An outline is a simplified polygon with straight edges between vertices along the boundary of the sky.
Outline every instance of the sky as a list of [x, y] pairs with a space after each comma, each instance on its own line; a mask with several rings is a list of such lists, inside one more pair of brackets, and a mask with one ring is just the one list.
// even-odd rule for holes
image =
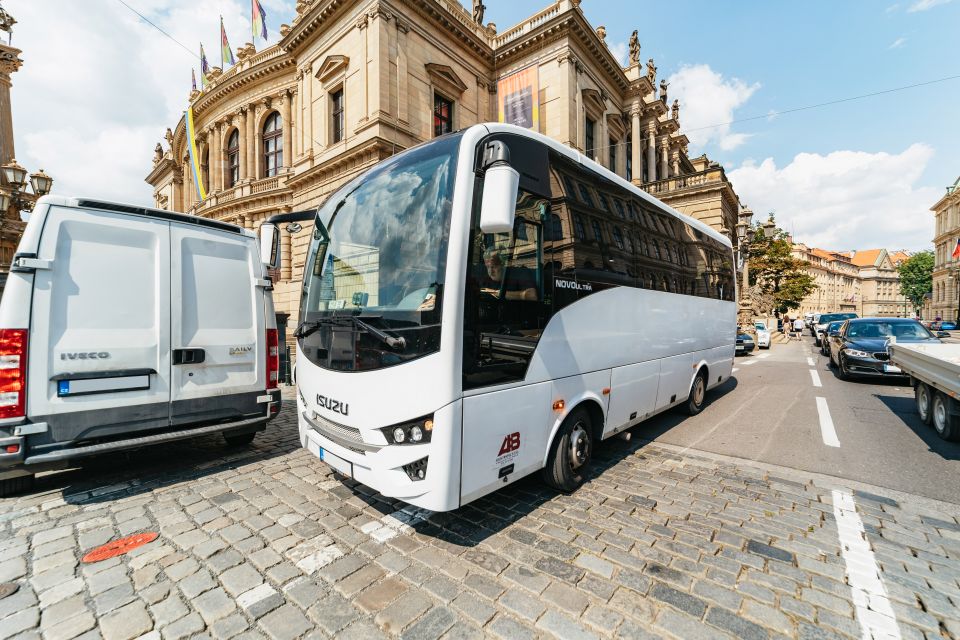
[[[653, 56], [662, 76], [670, 82], [669, 97], [681, 100], [680, 126], [690, 139], [690, 156], [705, 154], [723, 165], [742, 203], [763, 220], [772, 212], [778, 224], [808, 245], [838, 250], [882, 247], [914, 251], [929, 248], [934, 233], [931, 207], [960, 174], [960, 129], [957, 125], [960, 79], [930, 82], [956, 75], [955, 26], [960, 23], [960, 0], [813, 0], [803, 3], [689, 0], [667, 3], [644, 0], [583, 0], [581, 7], [593, 26], [605, 25], [609, 48], [625, 62], [629, 33], [638, 28], [642, 61]], [[152, 204], [151, 188], [143, 181], [152, 166], [153, 147], [180, 117], [189, 93], [191, 66], [198, 67], [196, 53], [202, 40], [211, 64], [219, 65], [219, 18], [222, 14], [233, 50], [250, 40], [249, 0], [0, 0], [16, 20], [12, 44], [23, 50], [24, 66], [13, 77], [12, 97], [17, 160], [31, 171], [42, 168], [55, 179], [54, 192]], [[495, 22], [501, 32], [548, 5], [548, 0], [486, 0], [485, 21]], [[295, 0], [260, 0], [268, 15], [269, 42], [276, 42], [279, 24], [293, 19]], [[124, 1], [187, 46], [187, 51], [130, 12]], [[833, 101], [825, 107], [786, 112]], [[928, 84], [898, 91], [889, 90], [923, 83]]]

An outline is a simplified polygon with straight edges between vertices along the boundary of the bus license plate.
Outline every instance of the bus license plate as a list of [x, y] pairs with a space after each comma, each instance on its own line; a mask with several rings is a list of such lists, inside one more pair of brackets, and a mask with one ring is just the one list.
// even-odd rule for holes
[[884, 367], [885, 372], [890, 373], [900, 373], [902, 372], [900, 368], [894, 365], [886, 364]]
[[318, 457], [324, 462], [335, 470], [344, 475], [353, 478], [352, 467], [352, 463], [337, 456], [329, 451], [324, 449], [321, 447], [317, 447], [318, 451]]

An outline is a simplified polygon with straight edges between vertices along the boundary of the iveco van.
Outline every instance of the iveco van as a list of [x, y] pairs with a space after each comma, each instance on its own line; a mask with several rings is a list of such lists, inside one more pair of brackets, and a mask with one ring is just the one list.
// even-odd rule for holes
[[229, 444], [247, 444], [279, 410], [278, 339], [271, 290], [254, 233], [229, 224], [189, 215], [91, 200], [48, 196], [39, 199], [14, 256], [0, 303], [0, 496], [26, 486], [37, 471], [56, 468], [79, 457], [220, 432]]

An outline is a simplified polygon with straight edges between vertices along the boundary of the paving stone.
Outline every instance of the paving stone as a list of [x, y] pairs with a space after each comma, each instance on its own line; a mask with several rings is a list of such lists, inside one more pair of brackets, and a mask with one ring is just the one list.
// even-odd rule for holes
[[696, 618], [701, 618], [706, 610], [706, 605], [703, 600], [672, 588], [662, 583], [655, 583], [650, 591], [650, 596], [655, 599], [671, 605], [679, 609]]
[[191, 604], [203, 618], [207, 625], [211, 625], [218, 620], [227, 616], [236, 610], [236, 606], [233, 599], [229, 597], [225, 591], [221, 588], [208, 591], [191, 601]]
[[218, 577], [226, 591], [235, 597], [245, 592], [262, 583], [263, 579], [259, 572], [250, 564], [244, 563], [225, 571]]
[[3, 638], [10, 638], [22, 632], [35, 628], [40, 623], [40, 616], [39, 609], [34, 606], [20, 611], [2, 619], [2, 629], [1, 633]]
[[152, 616], [156, 625], [161, 628], [175, 621], [188, 614], [189, 610], [177, 596], [171, 596], [166, 599], [152, 606], [151, 609]]
[[507, 616], [499, 615], [486, 629], [495, 636], [503, 640], [534, 640], [539, 634], [531, 628]]
[[287, 604], [268, 614], [257, 623], [272, 640], [294, 640], [314, 626], [309, 621], [295, 606]]
[[588, 598], [574, 588], [562, 583], [555, 582], [549, 586], [541, 595], [544, 600], [553, 604], [574, 617], [578, 617], [587, 607], [589, 603]]
[[[433, 601], [419, 592], [408, 592], [404, 597], [397, 600], [376, 614], [375, 620], [378, 625], [390, 634], [397, 634], [428, 610], [434, 606]], [[461, 594], [454, 603], [455, 605], [465, 596], [469, 597], [469, 594]]]
[[205, 569], [201, 569], [195, 573], [179, 582], [178, 586], [186, 598], [191, 599], [217, 586], [209, 572]]
[[570, 583], [574, 584], [582, 578], [584, 574], [583, 570], [569, 563], [553, 558], [547, 557], [539, 560], [535, 563], [535, 567], [540, 570], [553, 576]]
[[394, 600], [399, 597], [407, 590], [407, 586], [400, 580], [394, 577], [390, 577], [366, 589], [357, 595], [353, 601], [355, 605], [368, 612], [376, 612], [381, 610]]
[[444, 606], [438, 606], [433, 608], [404, 632], [400, 635], [403, 640], [435, 640], [443, 635], [457, 620], [456, 613]]
[[248, 629], [248, 624], [245, 618], [239, 614], [235, 614], [219, 620], [212, 624], [209, 628], [211, 635], [215, 638], [223, 640], [228, 640], [236, 636]]
[[528, 593], [518, 588], [510, 588], [500, 598], [499, 603], [515, 614], [523, 618], [534, 621], [547, 609], [539, 600]]
[[570, 618], [552, 610], [548, 610], [537, 623], [537, 627], [548, 631], [556, 637], [562, 640], [598, 640], [599, 636], [593, 632], [586, 629]]
[[338, 594], [334, 593], [329, 593], [308, 611], [312, 620], [328, 634], [333, 635], [358, 618], [359, 614], [357, 610], [351, 606], [349, 602]]
[[746, 548], [747, 551], [753, 553], [775, 560], [783, 562], [792, 563], [795, 561], [795, 555], [785, 550], [754, 540], [748, 540]]
[[164, 640], [179, 640], [183, 638], [196, 638], [198, 633], [205, 628], [204, 622], [200, 615], [196, 613], [190, 613], [171, 624], [161, 629], [161, 634]]
[[153, 623], [144, 605], [140, 602], [133, 602], [125, 606], [109, 613], [99, 619], [99, 626], [105, 640], [127, 640], [136, 637], [149, 631], [153, 628]]
[[734, 613], [725, 609], [716, 607], [711, 607], [706, 616], [706, 621], [722, 629], [731, 633], [738, 638], [745, 640], [764, 640], [769, 637], [769, 633], [765, 629], [758, 625], [745, 619]]

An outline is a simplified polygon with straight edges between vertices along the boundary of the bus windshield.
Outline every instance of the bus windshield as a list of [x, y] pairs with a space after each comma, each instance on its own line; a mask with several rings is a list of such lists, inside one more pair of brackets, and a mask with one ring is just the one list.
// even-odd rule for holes
[[397, 364], [438, 351], [440, 340], [440, 317], [453, 189], [460, 135], [452, 135], [398, 155], [336, 191], [318, 211], [304, 272], [300, 319], [296, 333], [305, 356], [316, 365], [329, 369], [355, 371], [375, 369]]

